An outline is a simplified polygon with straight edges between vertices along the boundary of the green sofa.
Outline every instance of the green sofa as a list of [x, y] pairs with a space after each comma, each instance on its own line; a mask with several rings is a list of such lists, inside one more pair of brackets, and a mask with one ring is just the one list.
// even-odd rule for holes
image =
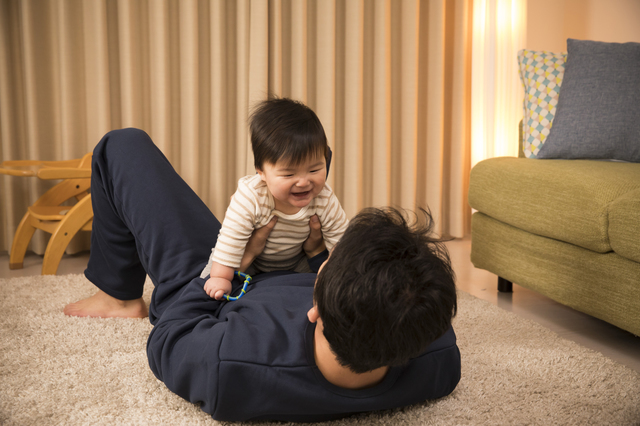
[[511, 291], [511, 282], [533, 290], [558, 302], [613, 324], [636, 335], [640, 335], [640, 164], [592, 160], [545, 160], [509, 157], [499, 157], [481, 161], [472, 169], [470, 177], [469, 203], [476, 211], [472, 217], [472, 241], [471, 260], [476, 267], [490, 271], [499, 277], [499, 291]]
[[518, 53], [519, 70], [525, 93], [523, 105], [524, 116], [520, 131], [520, 157], [486, 159], [474, 166], [470, 175], [469, 204], [476, 211], [472, 217], [472, 241], [471, 260], [475, 266], [497, 274], [499, 291], [512, 291], [512, 282], [533, 290], [559, 302], [640, 336], [640, 105], [640, 43], [607, 43], [595, 41], [567, 39], [567, 53], [523, 50]]

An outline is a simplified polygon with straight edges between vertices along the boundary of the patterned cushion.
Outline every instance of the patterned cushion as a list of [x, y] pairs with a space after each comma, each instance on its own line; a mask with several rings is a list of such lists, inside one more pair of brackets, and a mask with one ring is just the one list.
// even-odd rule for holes
[[524, 85], [525, 95], [523, 106], [524, 111], [523, 128], [523, 152], [527, 158], [536, 158], [550, 131], [556, 111], [558, 97], [564, 74], [564, 67], [566, 60], [567, 53], [555, 53], [543, 51], [532, 51], [524, 49], [518, 52], [518, 60], [521, 79]]

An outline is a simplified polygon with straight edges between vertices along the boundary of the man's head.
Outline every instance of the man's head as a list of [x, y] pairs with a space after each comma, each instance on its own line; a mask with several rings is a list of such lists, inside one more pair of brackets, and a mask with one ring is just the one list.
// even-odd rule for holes
[[392, 208], [376, 209], [371, 208], [362, 211], [352, 219], [347, 230], [318, 275], [314, 292], [314, 300], [324, 328], [324, 334], [340, 364], [359, 374], [385, 366], [402, 364], [424, 351], [428, 345], [446, 332], [457, 309], [457, 302], [454, 275], [447, 252], [441, 241], [429, 237], [433, 224], [430, 214], [422, 209], [425, 223], [409, 224], [401, 212]]

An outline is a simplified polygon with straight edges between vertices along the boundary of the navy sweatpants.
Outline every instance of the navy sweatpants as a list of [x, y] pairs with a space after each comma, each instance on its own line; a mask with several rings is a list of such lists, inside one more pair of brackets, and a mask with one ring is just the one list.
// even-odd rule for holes
[[90, 257], [85, 275], [91, 282], [106, 293], [121, 300], [141, 298], [146, 274], [150, 276], [155, 286], [153, 299], [148, 311], [153, 324], [173, 296], [187, 283], [198, 276], [206, 264], [220, 228], [220, 223], [202, 201], [175, 171], [169, 162], [144, 131], [130, 128], [110, 132], [95, 146], [92, 163], [91, 192], [94, 216]]

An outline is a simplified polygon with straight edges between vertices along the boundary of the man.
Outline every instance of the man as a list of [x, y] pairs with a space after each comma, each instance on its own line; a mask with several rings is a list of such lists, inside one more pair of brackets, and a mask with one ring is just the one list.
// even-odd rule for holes
[[[410, 226], [398, 211], [370, 209], [357, 215], [328, 258], [317, 223], [310, 223], [311, 233], [304, 247], [314, 274], [298, 274], [282, 271], [256, 275], [247, 294], [236, 301], [214, 301], [203, 290], [204, 279], [199, 277], [221, 225], [175, 171], [146, 134], [133, 128], [108, 133], [94, 149], [91, 190], [94, 214], [91, 255], [85, 276], [100, 289], [94, 296], [65, 307], [67, 315], [145, 317], [148, 310], [141, 298], [146, 273], [156, 285], [148, 313], [154, 327], [148, 339], [147, 351], [151, 370], [172, 391], [194, 403], [218, 420], [234, 421], [272, 419], [291, 421], [319, 421], [343, 417], [355, 413], [399, 407], [449, 395], [460, 379], [460, 355], [450, 323], [457, 307], [453, 274], [446, 252], [438, 242], [427, 237], [431, 224], [428, 214], [426, 227]], [[273, 224], [254, 232], [245, 257], [260, 253]], [[236, 295], [241, 283], [235, 282], [233, 291]]]

